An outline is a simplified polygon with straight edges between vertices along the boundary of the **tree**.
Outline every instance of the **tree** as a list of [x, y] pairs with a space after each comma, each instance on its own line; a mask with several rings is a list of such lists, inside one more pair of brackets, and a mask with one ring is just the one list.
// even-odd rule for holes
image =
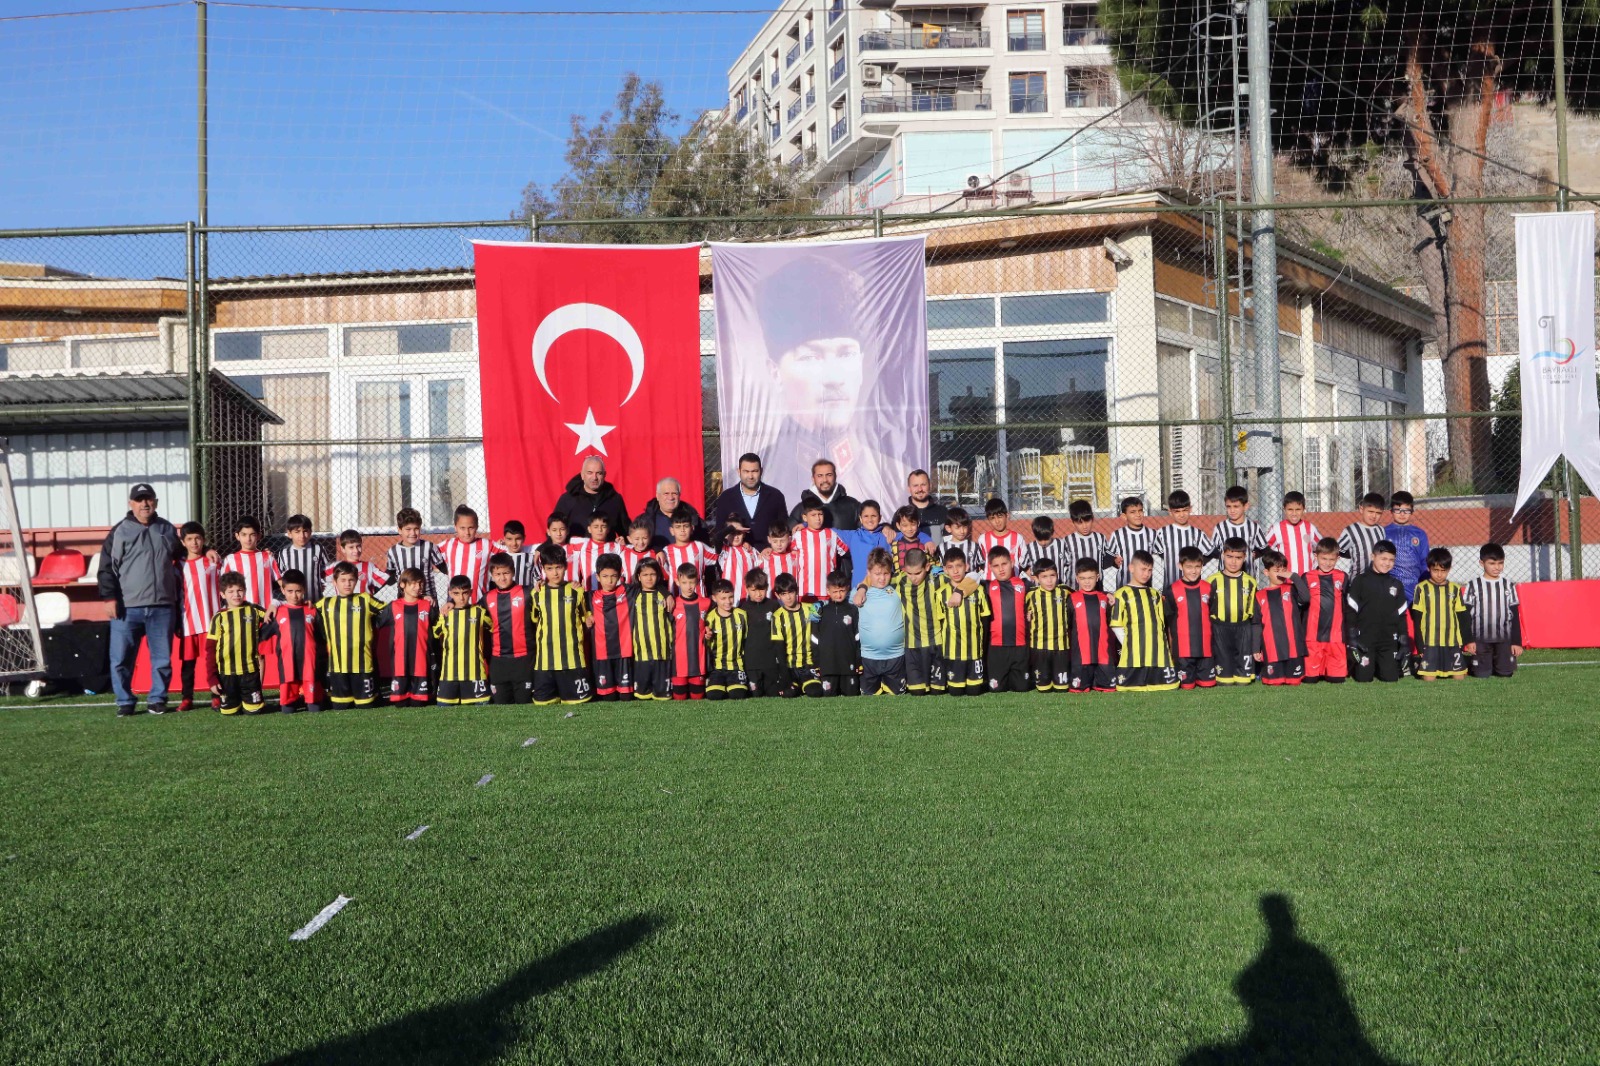
[[[1489, 145], [1495, 109], [1503, 93], [1548, 95], [1554, 89], [1550, 8], [1526, 0], [1273, 0], [1271, 73], [1275, 147], [1340, 191], [1348, 173], [1343, 154], [1392, 150], [1404, 169], [1406, 197], [1420, 201], [1484, 196], [1491, 185]], [[1416, 279], [1425, 289], [1433, 315], [1444, 375], [1447, 411], [1485, 410], [1490, 402], [1485, 339], [1485, 277], [1489, 251], [1485, 204], [1420, 205], [1406, 219]], [[1131, 86], [1149, 87], [1152, 101], [1177, 119], [1198, 124], [1207, 110], [1231, 98], [1227, 80], [1208, 73], [1192, 29], [1213, 7], [1202, 0], [1102, 0], [1100, 20], [1110, 30], [1123, 79]], [[1600, 83], [1588, 77], [1600, 51], [1600, 2], [1580, 0], [1567, 6], [1570, 105], [1592, 110]], [[1448, 425], [1451, 478], [1464, 484], [1489, 471], [1489, 430], [1486, 419], [1450, 419]]]
[[[592, 124], [574, 114], [565, 156], [568, 172], [547, 189], [534, 182], [524, 189], [519, 217], [539, 217], [542, 231], [555, 239], [599, 243], [639, 243], [774, 235], [795, 229], [793, 216], [814, 213], [815, 194], [798, 173], [772, 162], [739, 128], [722, 120], [718, 113], [708, 113], [677, 134], [681, 117], [668, 108], [661, 85], [631, 73], [626, 75], [613, 108]], [[738, 220], [686, 224], [639, 221], [655, 218], [724, 218], [737, 215]], [[560, 227], [564, 219], [617, 220], [615, 224]]]

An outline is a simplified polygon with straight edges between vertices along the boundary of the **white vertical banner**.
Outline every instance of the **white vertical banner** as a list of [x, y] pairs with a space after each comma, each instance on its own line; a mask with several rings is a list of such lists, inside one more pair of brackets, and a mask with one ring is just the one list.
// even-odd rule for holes
[[1515, 226], [1522, 416], [1521, 471], [1514, 514], [1521, 509], [1562, 454], [1594, 491], [1600, 491], [1600, 404], [1597, 400], [1595, 350], [1595, 214], [1587, 212], [1516, 215]]

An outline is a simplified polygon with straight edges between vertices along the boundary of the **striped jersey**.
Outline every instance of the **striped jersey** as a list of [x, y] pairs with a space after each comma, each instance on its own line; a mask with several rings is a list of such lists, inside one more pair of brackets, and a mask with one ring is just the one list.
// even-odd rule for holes
[[1284, 554], [1291, 574], [1304, 574], [1316, 569], [1315, 546], [1321, 538], [1321, 534], [1312, 522], [1304, 519], [1296, 524], [1285, 520], [1275, 524], [1268, 534], [1267, 543], [1269, 547]]
[[713, 613], [710, 600], [702, 595], [693, 599], [686, 599], [681, 596], [675, 597], [670, 607], [673, 621], [673, 677], [678, 678], [691, 678], [704, 677], [706, 670], [706, 615]]
[[793, 535], [793, 551], [797, 558], [797, 577], [801, 598], [821, 600], [827, 598], [827, 578], [839, 565], [839, 560], [847, 551], [845, 544], [834, 530], [827, 528], [816, 530], [804, 527]]
[[272, 602], [274, 583], [280, 575], [276, 561], [270, 552], [263, 550], [233, 552], [224, 558], [219, 573], [238, 573], [244, 576], [246, 602], [264, 608]]
[[990, 601], [984, 586], [980, 586], [969, 594], [964, 593], [959, 606], [946, 608], [945, 623], [941, 650], [943, 658], [953, 661], [974, 661], [983, 659], [985, 651], [985, 625], [990, 613]]
[[589, 606], [593, 619], [591, 634], [595, 661], [632, 658], [634, 654], [632, 636], [632, 600], [625, 586], [620, 584], [609, 592], [599, 589], [588, 592]]
[[287, 684], [307, 684], [317, 681], [321, 672], [321, 648], [318, 641], [316, 608], [310, 602], [295, 606], [280, 604], [275, 607], [262, 634], [265, 640], [270, 640], [280, 682]]
[[706, 570], [717, 563], [717, 554], [702, 541], [692, 540], [686, 544], [670, 543], [661, 550], [658, 556], [663, 566], [667, 587], [677, 589], [677, 567], [687, 564], [694, 566], [698, 576], [697, 589], [699, 596], [706, 596]]
[[721, 578], [732, 583], [736, 603], [744, 598], [746, 577], [751, 570], [761, 567], [762, 560], [758, 551], [748, 545], [728, 545], [717, 555], [717, 564]]
[[1344, 613], [1348, 575], [1342, 570], [1336, 569], [1326, 572], [1318, 568], [1296, 578], [1301, 587], [1304, 604], [1304, 629], [1307, 642], [1330, 643], [1343, 643], [1345, 626]]
[[1462, 599], [1471, 612], [1473, 633], [1478, 642], [1521, 644], [1520, 610], [1516, 582], [1506, 578], [1492, 579], [1480, 576], [1462, 586]]
[[1120, 585], [1128, 582], [1128, 574], [1132, 556], [1135, 551], [1145, 551], [1154, 555], [1156, 551], [1156, 531], [1147, 525], [1136, 529], [1123, 525], [1115, 530], [1107, 540], [1106, 554], [1112, 558], [1112, 564], [1118, 571], [1116, 583]]
[[905, 620], [905, 646], [908, 651], [941, 647], [946, 617], [947, 603], [952, 590], [949, 581], [942, 575], [928, 575], [919, 583], [913, 583], [901, 572], [891, 579], [891, 586], [900, 600]]
[[221, 609], [212, 619], [208, 632], [208, 646], [211, 651], [214, 674], [221, 676], [237, 676], [260, 673], [259, 645], [267, 613], [254, 604], [246, 603], [238, 607]]
[[897, 533], [889, 545], [893, 567], [897, 570], [904, 569], [907, 554], [913, 550], [921, 550], [931, 556], [934, 550], [931, 539], [920, 534], [915, 538], [909, 539]]
[[1348, 572], [1353, 577], [1362, 573], [1370, 567], [1373, 546], [1384, 538], [1387, 533], [1383, 525], [1367, 525], [1358, 521], [1347, 524], [1342, 531], [1338, 539], [1339, 548], [1341, 556], [1349, 561]]
[[1026, 647], [1028, 635], [1026, 611], [1028, 584], [1024, 579], [1014, 576], [1004, 580], [990, 578], [984, 584], [982, 592], [989, 600], [989, 647]]
[[407, 545], [398, 541], [389, 548], [385, 561], [386, 579], [384, 583], [391, 584], [397, 582], [400, 571], [414, 567], [424, 575], [424, 595], [432, 592], [432, 575], [443, 570], [445, 565], [444, 558], [437, 544], [427, 540], [419, 540], [416, 544]]
[[602, 554], [615, 554], [619, 546], [614, 542], [597, 542], [591, 539], [584, 538], [571, 540], [567, 546], [568, 567], [567, 579], [587, 591], [592, 591], [598, 588], [596, 573], [598, 560]]
[[221, 608], [220, 594], [218, 584], [220, 569], [206, 555], [195, 559], [187, 559], [182, 563], [180, 572], [183, 609], [181, 636], [206, 635], [210, 629], [211, 620]]
[[385, 604], [378, 621], [379, 627], [385, 631], [389, 649], [389, 676], [401, 678], [427, 678], [432, 670], [434, 655], [433, 645], [435, 622], [439, 616], [435, 609], [434, 601], [424, 596], [412, 602], [400, 597]]
[[1259, 645], [1264, 661], [1273, 663], [1305, 657], [1306, 651], [1303, 623], [1300, 614], [1297, 590], [1291, 581], [1279, 585], [1260, 587], [1256, 591], [1257, 623], [1260, 633]]
[[526, 586], [514, 584], [504, 590], [491, 584], [482, 601], [490, 623], [490, 655], [496, 658], [526, 658], [534, 653], [535, 640], [532, 616], [532, 591]]
[[635, 586], [629, 591], [633, 655], [636, 661], [660, 662], [671, 657], [672, 620], [670, 614], [670, 598], [658, 589], [646, 590]]
[[1112, 595], [1111, 613], [1113, 625], [1122, 628], [1120, 666], [1125, 669], [1171, 667], [1172, 661], [1167, 639], [1164, 605], [1160, 591], [1148, 586], [1122, 585]]
[[791, 544], [790, 549], [782, 553], [773, 551], [763, 556], [762, 566], [769, 578], [769, 595], [773, 595], [776, 579], [783, 574], [795, 575], [798, 581], [800, 561], [798, 553]]
[[1102, 591], [1088, 592], [1076, 591], [1068, 596], [1073, 628], [1070, 643], [1071, 662], [1077, 667], [1085, 665], [1111, 665], [1110, 619], [1111, 607], [1110, 597]]
[[996, 532], [989, 528], [978, 533], [974, 540], [979, 552], [978, 570], [986, 573], [989, 552], [996, 547], [1005, 547], [1015, 562], [1023, 556], [1028, 544], [1021, 532], [1009, 528], [1003, 532]]
[[1181, 525], [1170, 522], [1156, 530], [1154, 553], [1158, 560], [1157, 570], [1162, 588], [1169, 588], [1182, 580], [1178, 557], [1185, 547], [1195, 547], [1204, 553], [1203, 544], [1207, 535], [1193, 524]]
[[1061, 538], [1066, 556], [1071, 560], [1067, 572], [1063, 572], [1061, 576], [1063, 584], [1074, 584], [1075, 575], [1078, 562], [1084, 559], [1092, 559], [1097, 568], [1106, 566], [1107, 545], [1106, 538], [1096, 530], [1088, 533], [1070, 533]]
[[1190, 584], [1180, 579], [1162, 590], [1171, 647], [1175, 659], [1197, 659], [1213, 657], [1213, 637], [1211, 611], [1211, 601], [1215, 593], [1214, 585], [1203, 579]]
[[1207, 579], [1215, 590], [1211, 602], [1213, 621], [1236, 624], [1249, 622], [1254, 618], [1257, 581], [1244, 569], [1234, 576], [1220, 570]]
[[812, 666], [814, 662], [812, 644], [812, 622], [810, 613], [806, 606], [798, 605], [793, 610], [782, 606], [773, 614], [772, 632], [774, 640], [783, 648], [786, 665], [792, 668], [803, 668]]
[[472, 583], [470, 598], [475, 601], [481, 598], [488, 583], [488, 559], [492, 553], [491, 543], [485, 538], [475, 538], [471, 541], [463, 541], [456, 537], [450, 537], [440, 549], [444, 559], [446, 572], [449, 577], [466, 576]]
[[744, 647], [749, 628], [748, 616], [743, 609], [735, 607], [729, 615], [722, 615], [719, 610], [712, 609], [705, 618], [705, 633], [710, 670], [741, 672], [744, 668]]
[[[372, 593], [385, 587], [389, 582], [389, 576], [385, 570], [373, 563], [363, 560], [352, 564], [357, 568], [357, 580], [355, 588], [356, 593]], [[323, 570], [324, 591], [326, 595], [335, 595], [332, 585], [336, 563], [329, 563]], [[431, 595], [426, 571], [424, 571], [423, 596]]]
[[1202, 552], [1208, 557], [1220, 560], [1223, 542], [1232, 537], [1243, 539], [1247, 547], [1246, 566], [1251, 568], [1256, 554], [1267, 547], [1266, 532], [1260, 524], [1247, 516], [1237, 524], [1225, 518], [1221, 519], [1202, 543]]
[[1077, 560], [1066, 538], [1052, 538], [1045, 541], [1035, 541], [1024, 546], [1024, 557], [1019, 562], [1019, 572], [1023, 572], [1026, 576], [1032, 577], [1035, 564], [1042, 559], [1048, 559], [1055, 565], [1060, 581], [1069, 585]]
[[298, 570], [306, 579], [306, 597], [308, 602], [313, 603], [322, 597], [325, 571], [329, 560], [324, 549], [313, 542], [302, 547], [291, 545], [279, 549], [275, 556], [280, 578], [290, 570]]
[[1471, 626], [1460, 585], [1452, 581], [1440, 584], [1426, 578], [1417, 584], [1413, 592], [1412, 611], [1417, 617], [1416, 635], [1418, 644], [1426, 648], [1459, 648], [1465, 643], [1471, 641]]
[[532, 614], [535, 625], [537, 645], [534, 668], [539, 671], [581, 670], [587, 666], [585, 647], [585, 621], [587, 614], [585, 592], [568, 580], [559, 585], [544, 585], [532, 591]]
[[514, 552], [497, 543], [494, 547], [494, 553], [504, 553], [510, 557], [513, 571], [513, 581], [514, 585], [529, 586], [536, 585], [542, 582], [542, 574], [539, 568], [537, 556], [525, 546]]
[[317, 617], [323, 645], [327, 650], [329, 673], [365, 675], [372, 674], [375, 668], [373, 646], [376, 623], [385, 606], [366, 593], [358, 591], [349, 596], [327, 595], [317, 604]]
[[623, 542], [618, 552], [622, 562], [622, 576], [625, 584], [633, 582], [640, 564], [645, 561], [658, 558], [656, 552], [648, 548], [644, 550], [638, 550]]
[[1035, 650], [1063, 652], [1070, 647], [1070, 610], [1069, 595], [1065, 587], [1059, 584], [1050, 589], [1035, 586], [1027, 594], [1028, 645]]
[[452, 606], [434, 623], [433, 634], [439, 641], [439, 682], [487, 681], [487, 667], [484, 655], [484, 637], [490, 627], [490, 619], [484, 607], [475, 603], [465, 606]]
[[981, 576], [986, 567], [986, 560], [983, 549], [979, 545], [977, 541], [971, 539], [958, 541], [947, 537], [939, 551], [939, 562], [942, 569], [942, 558], [945, 551], [954, 548], [961, 551], [966, 562], [968, 573], [976, 578]]

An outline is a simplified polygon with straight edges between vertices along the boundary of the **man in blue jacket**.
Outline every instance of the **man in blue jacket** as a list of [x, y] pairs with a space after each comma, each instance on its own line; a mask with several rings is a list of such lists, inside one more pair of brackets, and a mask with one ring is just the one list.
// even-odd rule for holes
[[1415, 504], [1412, 494], [1403, 490], [1394, 492], [1391, 498], [1391, 513], [1394, 520], [1385, 527], [1385, 538], [1395, 544], [1396, 560], [1392, 573], [1402, 582], [1408, 598], [1412, 596], [1419, 581], [1428, 574], [1426, 559], [1431, 547], [1427, 533], [1413, 523]]
[[174, 526], [156, 513], [157, 496], [150, 484], [140, 483], [130, 489], [128, 514], [113, 526], [103, 542], [98, 577], [100, 597], [116, 600], [116, 612], [111, 624], [111, 681], [119, 717], [137, 714], [137, 699], [132, 690], [132, 680], [140, 641], [148, 641], [151, 680], [146, 709], [152, 714], [164, 714], [171, 671], [171, 654], [179, 594], [179, 562], [186, 554]]

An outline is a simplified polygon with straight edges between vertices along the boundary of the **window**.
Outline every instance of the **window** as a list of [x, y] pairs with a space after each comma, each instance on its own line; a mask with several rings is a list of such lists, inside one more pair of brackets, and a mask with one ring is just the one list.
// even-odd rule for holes
[[[1107, 419], [1106, 373], [1109, 349], [1106, 339], [1056, 340], [1006, 342], [1003, 347], [1005, 381], [1005, 414], [1007, 423], [1048, 423], [1051, 427], [1042, 431], [1044, 440], [1060, 441], [1059, 429], [1079, 423], [1101, 423]], [[1108, 435], [1104, 425], [1077, 426], [1073, 442], [1107, 452]], [[1044, 447], [1018, 432], [1009, 433], [1009, 447]]]
[[1007, 13], [1007, 28], [1008, 50], [1013, 52], [1026, 51], [1042, 51], [1045, 47], [1044, 24], [1044, 10], [1015, 10]]
[[74, 342], [72, 348], [72, 365], [79, 368], [156, 367], [161, 363], [161, 353], [159, 340], [156, 336], [79, 340]]
[[1043, 113], [1047, 111], [1046, 80], [1044, 72], [1024, 72], [1009, 74], [1010, 104], [1010, 113]]
[[28, 374], [61, 370], [67, 367], [67, 344], [63, 342], [27, 342], [0, 345], [0, 372]]
[[471, 324], [466, 322], [352, 328], [345, 330], [344, 341], [345, 355], [352, 357], [394, 357], [402, 355], [471, 352], [473, 343]]
[[475, 443], [452, 443], [438, 439], [468, 436], [478, 433], [477, 388], [465, 373], [354, 378], [349, 384], [355, 402], [334, 403], [334, 437], [384, 442], [336, 448], [336, 525], [391, 530], [395, 511], [406, 506], [418, 508], [428, 529], [448, 529], [456, 504], [482, 494], [481, 446]]
[[325, 445], [272, 447], [273, 440], [317, 440], [329, 437], [329, 376], [324, 373], [310, 374], [246, 375], [229, 374], [231, 380], [283, 418], [283, 425], [264, 425], [262, 459], [267, 509], [262, 518], [272, 530], [280, 529], [289, 515], [302, 513], [311, 518], [316, 531], [336, 530], [331, 503], [330, 453]]
[[1001, 301], [1002, 324], [1007, 327], [1065, 324], [1071, 325], [1109, 322], [1109, 296], [1104, 293], [1075, 293], [1046, 295], [1004, 297]]
[[236, 361], [254, 361], [290, 359], [325, 358], [328, 354], [326, 329], [282, 330], [251, 332], [214, 332], [212, 340], [214, 360], [219, 362]]
[[995, 351], [992, 347], [929, 350], [929, 396], [933, 422], [949, 424], [992, 424], [995, 417]]
[[1065, 70], [1066, 106], [1070, 108], [1099, 108], [1116, 106], [1115, 78], [1110, 69], [1103, 67], [1070, 67]]
[[931, 330], [938, 329], [965, 329], [994, 327], [995, 321], [995, 308], [993, 298], [977, 298], [973, 299], [929, 300], [927, 304], [927, 328]]
[[1189, 309], [1184, 305], [1159, 298], [1156, 302], [1156, 315], [1158, 327], [1180, 333], [1190, 334]]

